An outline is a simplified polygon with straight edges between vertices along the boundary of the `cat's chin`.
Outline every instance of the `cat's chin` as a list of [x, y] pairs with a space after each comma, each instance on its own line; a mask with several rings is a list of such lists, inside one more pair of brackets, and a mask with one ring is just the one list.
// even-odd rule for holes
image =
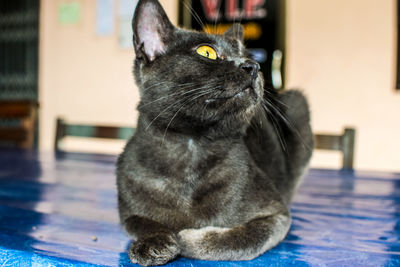
[[255, 90], [250, 86], [249, 86], [237, 92], [232, 93], [232, 94], [227, 96], [223, 96], [212, 98], [206, 99], [205, 102], [207, 104], [218, 102], [222, 103], [235, 98], [240, 99], [250, 95], [252, 90], [253, 91]]
[[256, 104], [258, 99], [258, 95], [255, 90], [252, 86], [247, 86], [242, 89], [232, 93], [230, 93], [216, 97], [207, 99], [203, 102], [210, 108], [219, 108], [224, 107], [229, 110], [233, 109], [238, 111], [246, 109]]

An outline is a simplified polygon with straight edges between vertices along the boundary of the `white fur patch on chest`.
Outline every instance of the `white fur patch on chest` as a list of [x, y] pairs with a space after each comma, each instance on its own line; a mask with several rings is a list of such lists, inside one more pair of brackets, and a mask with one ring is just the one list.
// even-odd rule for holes
[[195, 166], [198, 164], [199, 158], [199, 148], [198, 146], [192, 138], [190, 138], [187, 143], [186, 160], [187, 158], [186, 165], [186, 166], [184, 170], [185, 178], [189, 181], [193, 181], [198, 178], [198, 175], [195, 170]]

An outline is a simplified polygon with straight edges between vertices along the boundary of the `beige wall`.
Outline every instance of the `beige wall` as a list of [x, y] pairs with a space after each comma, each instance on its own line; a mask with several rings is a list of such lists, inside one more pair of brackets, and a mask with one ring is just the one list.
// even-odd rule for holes
[[[358, 132], [357, 137], [355, 167], [361, 169], [400, 170], [400, 92], [395, 92], [396, 36], [396, 0], [288, 0], [287, 9], [287, 86], [302, 88], [309, 98], [311, 105], [314, 130], [319, 132], [326, 131], [339, 131], [346, 125], [355, 126]], [[313, 161], [313, 166], [332, 166], [339, 161], [325, 154], [317, 153]]]
[[[313, 128], [318, 132], [341, 131], [343, 127], [348, 125], [357, 127], [356, 167], [361, 169], [400, 170], [400, 158], [397, 154], [400, 150], [400, 125], [399, 121], [400, 107], [400, 94], [394, 91], [396, 54], [396, 27], [395, 0], [287, 0], [287, 37], [286, 70], [288, 87], [299, 87], [306, 93], [311, 103]], [[134, 55], [132, 49], [125, 50], [118, 47], [117, 23], [113, 35], [109, 37], [98, 37], [95, 32], [95, 0], [41, 0], [40, 76], [39, 88], [41, 107], [40, 145], [43, 150], [51, 150], [54, 136], [54, 122], [56, 117], [61, 115], [76, 122], [103, 123], [134, 126], [137, 114], [135, 109], [138, 99], [138, 94], [131, 74], [132, 62]], [[82, 3], [82, 21], [76, 25], [59, 25], [57, 18], [57, 9], [60, 2], [77, 2]], [[313, 160], [313, 166], [338, 167], [340, 159], [337, 154], [317, 152]], [[177, 18], [176, 0], [162, 1], [173, 21]], [[101, 145], [93, 144], [89, 149], [94, 148], [116, 152], [120, 151], [122, 143], [111, 145], [107, 142]], [[82, 148], [84, 144], [71, 140], [71, 146]]]
[[[71, 121], [85, 123], [101, 123], [132, 126], [135, 124], [137, 115], [136, 108], [139, 96], [131, 73], [134, 54], [133, 49], [120, 49], [118, 42], [118, 23], [115, 19], [114, 34], [107, 37], [101, 37], [96, 34], [96, 0], [41, 0], [39, 94], [40, 108], [40, 148], [44, 150], [52, 150], [55, 128], [55, 120], [57, 116], [62, 116]], [[75, 25], [61, 25], [58, 21], [58, 8], [61, 3], [69, 3], [76, 2], [81, 3], [81, 21]], [[106, 142], [100, 145], [95, 144], [89, 145], [88, 150], [97, 148], [101, 151], [117, 152], [121, 150], [122, 142]], [[171, 0], [165, 0], [161, 3], [167, 3], [167, 13], [173, 18], [177, 18], [177, 9]], [[73, 148], [86, 149], [85, 144], [75, 140], [66, 140], [66, 146]], [[118, 6], [118, 1], [114, 0], [115, 18], [117, 18]]]

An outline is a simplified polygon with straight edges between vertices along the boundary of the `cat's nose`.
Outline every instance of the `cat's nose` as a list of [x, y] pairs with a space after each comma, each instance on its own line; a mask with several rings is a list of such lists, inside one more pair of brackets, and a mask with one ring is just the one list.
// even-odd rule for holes
[[254, 78], [256, 78], [259, 70], [260, 70], [260, 66], [256, 61], [250, 60], [248, 60], [238, 66], [247, 72]]

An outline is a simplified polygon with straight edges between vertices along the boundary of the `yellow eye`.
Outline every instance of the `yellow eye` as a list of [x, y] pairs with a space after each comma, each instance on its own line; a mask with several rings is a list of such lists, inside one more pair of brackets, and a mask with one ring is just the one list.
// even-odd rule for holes
[[196, 50], [197, 53], [202, 56], [210, 59], [215, 60], [217, 59], [217, 54], [215, 50], [211, 47], [206, 45], [199, 46]]

